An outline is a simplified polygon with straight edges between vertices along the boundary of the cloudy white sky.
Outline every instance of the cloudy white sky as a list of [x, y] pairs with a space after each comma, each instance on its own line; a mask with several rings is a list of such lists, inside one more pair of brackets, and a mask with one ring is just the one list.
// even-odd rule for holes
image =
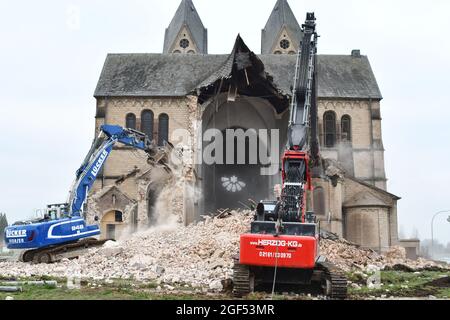
[[[95, 105], [93, 93], [107, 53], [162, 52], [164, 31], [179, 4], [180, 0], [63, 0], [17, 1], [0, 0], [0, 129], [0, 212], [6, 212], [11, 221], [30, 217], [36, 208], [44, 207], [48, 203], [65, 201], [74, 174], [88, 149], [93, 138]], [[406, 236], [412, 235], [416, 228], [421, 238], [430, 238], [430, 221], [434, 212], [450, 208], [450, 110], [449, 105], [450, 77], [450, 2], [445, 0], [418, 1], [414, 0], [379, 1], [361, 0], [291, 0], [290, 4], [301, 24], [307, 11], [315, 11], [320, 35], [319, 54], [349, 54], [352, 49], [361, 49], [362, 54], [368, 55], [384, 97], [382, 104], [383, 130], [389, 191], [403, 198], [399, 202], [399, 221]], [[193, 0], [208, 31], [210, 53], [229, 53], [238, 32], [254, 52], [260, 52], [260, 34], [276, 1], [272, 0]], [[436, 220], [435, 231], [441, 241], [450, 241], [450, 226], [444, 215]]]

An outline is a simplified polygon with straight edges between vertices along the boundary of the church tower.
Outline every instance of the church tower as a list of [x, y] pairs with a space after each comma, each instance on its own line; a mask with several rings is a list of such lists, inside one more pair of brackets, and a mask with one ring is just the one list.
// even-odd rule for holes
[[207, 30], [204, 26], [194, 5], [192, 0], [182, 0], [170, 24], [166, 30], [165, 35], [163, 53], [176, 53], [199, 54], [207, 54]]
[[288, 0], [277, 0], [276, 4], [269, 18], [265, 27], [262, 31], [261, 44], [261, 54], [296, 54], [300, 44], [303, 34], [300, 26], [287, 1]]

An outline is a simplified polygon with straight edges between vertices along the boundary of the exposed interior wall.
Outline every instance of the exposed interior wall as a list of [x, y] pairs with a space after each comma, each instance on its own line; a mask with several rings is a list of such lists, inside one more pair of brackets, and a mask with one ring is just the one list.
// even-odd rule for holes
[[[211, 165], [203, 163], [200, 169], [205, 202], [204, 207], [205, 212], [212, 211], [219, 208], [234, 208], [243, 207], [240, 203], [249, 204], [248, 199], [250, 198], [258, 201], [273, 197], [273, 188], [276, 183], [279, 183], [279, 172], [272, 176], [264, 176], [260, 174], [261, 165], [219, 165], [217, 164]], [[274, 107], [264, 99], [241, 96], [234, 102], [226, 101], [226, 95], [222, 94], [215, 99], [204, 104], [202, 118], [202, 133], [209, 129], [216, 129], [223, 132], [227, 129], [235, 129], [240, 128], [244, 130], [251, 129], [259, 130], [264, 129], [269, 130], [270, 135], [270, 129], [278, 129], [281, 124], [281, 118], [277, 116]], [[230, 178], [237, 177], [239, 181], [244, 182], [245, 186], [241, 190], [234, 192], [226, 189], [222, 182], [222, 178]], [[204, 142], [203, 149], [208, 144]], [[281, 141], [278, 142], [281, 149]]]

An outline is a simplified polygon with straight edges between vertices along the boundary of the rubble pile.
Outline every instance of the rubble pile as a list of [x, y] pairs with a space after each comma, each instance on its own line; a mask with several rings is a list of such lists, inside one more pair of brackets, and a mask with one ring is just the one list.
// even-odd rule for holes
[[[102, 247], [90, 249], [87, 253], [74, 260], [63, 259], [60, 263], [35, 265], [16, 262], [0, 262], [0, 276], [23, 277], [49, 275], [57, 277], [77, 277], [109, 281], [116, 278], [130, 278], [140, 281], [153, 281], [172, 289], [176, 286], [189, 286], [216, 291], [222, 290], [224, 285], [232, 275], [233, 256], [238, 253], [239, 235], [248, 231], [253, 214], [251, 211], [228, 211], [227, 215], [222, 213], [213, 218], [208, 216], [201, 222], [185, 227], [177, 223], [163, 225], [138, 233], [118, 242], [108, 241]], [[394, 247], [384, 255], [369, 249], [363, 249], [347, 241], [328, 236], [321, 239], [319, 252], [344, 271], [357, 270], [365, 270], [375, 267], [384, 268], [402, 265], [415, 270], [438, 266], [432, 262], [421, 259], [414, 261], [406, 259], [405, 249], [398, 247]]]
[[441, 266], [434, 262], [420, 258], [417, 260], [410, 260], [406, 258], [406, 251], [403, 247], [395, 246], [391, 247], [388, 251], [382, 254], [370, 249], [365, 249], [358, 246], [343, 239], [336, 240], [322, 239], [320, 243], [320, 253], [326, 257], [343, 271], [360, 270], [365, 270], [368, 268], [378, 267], [380, 269], [400, 269], [409, 271], [413, 271], [427, 269], [439, 268]]
[[228, 215], [223, 215], [219, 218], [205, 217], [204, 221], [185, 227], [180, 224], [172, 224], [159, 226], [140, 233], [136, 233], [126, 240], [116, 242], [108, 241], [102, 247], [90, 249], [85, 255], [70, 261], [66, 259], [58, 263], [46, 265], [35, 265], [16, 262], [0, 262], [0, 275], [13, 277], [50, 275], [60, 277], [78, 276], [98, 280], [104, 280], [118, 278], [132, 278], [138, 280], [155, 281], [167, 284], [207, 288], [211, 290], [223, 290], [223, 281], [232, 277], [233, 256], [237, 254], [240, 234], [247, 232], [253, 215], [252, 211], [230, 211]]

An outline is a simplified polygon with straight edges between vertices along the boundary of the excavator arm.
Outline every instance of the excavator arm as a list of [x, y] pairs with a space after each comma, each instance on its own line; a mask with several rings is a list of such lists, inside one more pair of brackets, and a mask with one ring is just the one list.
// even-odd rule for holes
[[126, 129], [119, 126], [109, 125], [103, 125], [100, 129], [100, 134], [95, 140], [83, 163], [76, 173], [76, 178], [70, 192], [69, 201], [69, 216], [81, 216], [83, 209], [83, 204], [85, 203], [87, 196], [95, 181], [97, 176], [102, 169], [113, 148], [116, 143], [120, 143], [129, 146], [145, 151], [149, 154], [153, 154], [156, 148], [151, 142], [145, 134], [131, 129]]
[[315, 129], [315, 125], [311, 126], [316, 119], [311, 116], [316, 114], [316, 104], [315, 75], [317, 44], [317, 34], [315, 28], [316, 26], [314, 13], [308, 13], [303, 29], [304, 35], [298, 54], [296, 65], [288, 130], [288, 141], [285, 152], [282, 159], [282, 179], [283, 183], [279, 217], [280, 221], [286, 221], [293, 222], [298, 221], [305, 222], [306, 204], [306, 190], [312, 191], [310, 171], [309, 165], [310, 165], [311, 156], [317, 157], [316, 138], [317, 133], [311, 127]]
[[314, 87], [317, 44], [317, 35], [315, 29], [316, 26], [314, 13], [308, 13], [306, 21], [303, 26], [304, 30], [304, 35], [298, 55], [297, 59], [290, 112], [290, 118], [288, 130], [288, 144], [287, 148], [291, 150], [306, 150], [309, 146], [309, 134], [308, 130], [310, 126], [310, 118], [312, 102], [315, 102], [315, 92]]
[[57, 261], [64, 257], [73, 257], [79, 255], [79, 250], [92, 246], [97, 246], [103, 244], [104, 240], [100, 241], [91, 237], [99, 235], [100, 231], [99, 225], [88, 225], [83, 218], [83, 207], [89, 192], [103, 167], [115, 144], [120, 143], [146, 152], [150, 159], [159, 154], [159, 148], [152, 143], [145, 134], [134, 130], [112, 125], [103, 125], [100, 129], [100, 133], [93, 143], [91, 148], [80, 167], [77, 171], [75, 181], [71, 189], [68, 203], [60, 216], [52, 217], [46, 216], [42, 219], [17, 223], [5, 229], [6, 244], [9, 249], [31, 249], [23, 252], [21, 260], [25, 262], [47, 263]]

